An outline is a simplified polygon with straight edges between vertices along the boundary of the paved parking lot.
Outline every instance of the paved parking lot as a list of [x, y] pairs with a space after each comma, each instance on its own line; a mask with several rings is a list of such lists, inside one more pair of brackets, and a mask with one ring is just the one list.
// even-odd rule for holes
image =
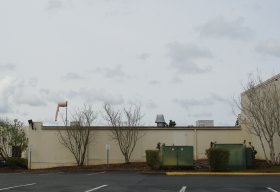
[[279, 176], [178, 176], [156, 175], [150, 175], [141, 173], [121, 172], [72, 172], [32, 173], [29, 172], [25, 173], [0, 173], [0, 191], [9, 192], [81, 192], [162, 192], [211, 192], [235, 192], [247, 191], [258, 192], [280, 192], [280, 187]]

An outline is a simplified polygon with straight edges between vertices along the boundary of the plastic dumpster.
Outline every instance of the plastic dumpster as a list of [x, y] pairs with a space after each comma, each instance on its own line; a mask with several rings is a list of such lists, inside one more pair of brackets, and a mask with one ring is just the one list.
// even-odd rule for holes
[[185, 166], [193, 166], [194, 162], [193, 161], [193, 146], [163, 146], [161, 150], [162, 158], [162, 166]]
[[246, 169], [246, 150], [244, 145], [242, 144], [215, 144], [214, 147], [219, 148], [223, 148], [228, 150], [229, 152], [229, 162], [228, 167], [231, 169]]
[[178, 159], [177, 159], [178, 161], [177, 166], [193, 166], [194, 162], [193, 161], [193, 147], [191, 146], [178, 146], [177, 149]]

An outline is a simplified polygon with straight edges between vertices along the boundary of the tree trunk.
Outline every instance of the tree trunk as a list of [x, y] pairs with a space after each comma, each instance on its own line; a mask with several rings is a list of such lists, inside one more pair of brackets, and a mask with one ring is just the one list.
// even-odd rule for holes
[[130, 161], [128, 155], [128, 154], [123, 155], [125, 156], [125, 163], [129, 163]]
[[267, 163], [270, 164], [269, 160], [267, 156], [266, 151], [264, 146], [263, 141], [261, 136], [258, 136], [261, 143], [261, 144], [265, 157]]
[[272, 165], [277, 165], [277, 163], [275, 157], [275, 152], [273, 143], [273, 139], [271, 139], [269, 143], [270, 153], [270, 157]]
[[5, 155], [3, 155], [2, 150], [0, 147], [0, 158], [1, 156], [3, 160], [7, 161], [7, 159]]

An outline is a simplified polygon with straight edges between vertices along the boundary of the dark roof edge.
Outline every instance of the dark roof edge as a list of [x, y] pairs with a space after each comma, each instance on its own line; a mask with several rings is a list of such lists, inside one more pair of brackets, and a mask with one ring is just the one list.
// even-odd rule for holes
[[[276, 81], [280, 80], [280, 73], [275, 75], [274, 75], [261, 83], [256, 85], [256, 88], [259, 88], [268, 84], [274, 81]], [[246, 94], [248, 90], [243, 90], [245, 91], [241, 92], [241, 96], [242, 95]]]
[[[142, 127], [137, 127], [138, 129], [143, 130], [241, 130], [241, 127], [239, 126], [222, 126], [204, 127], [194, 127], [196, 126], [191, 127], [185, 126], [169, 127], [165, 127], [147, 126], [140, 126]], [[64, 130], [65, 128], [65, 126], [42, 126], [42, 130]], [[98, 130], [112, 130], [113, 128], [114, 127], [104, 126], [93, 126], [89, 128], [91, 129]]]

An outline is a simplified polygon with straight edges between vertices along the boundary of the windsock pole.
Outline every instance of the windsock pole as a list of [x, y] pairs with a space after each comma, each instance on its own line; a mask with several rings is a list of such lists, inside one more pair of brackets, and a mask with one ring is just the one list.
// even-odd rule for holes
[[66, 103], [66, 128], [67, 126], [67, 111], [68, 105]]

